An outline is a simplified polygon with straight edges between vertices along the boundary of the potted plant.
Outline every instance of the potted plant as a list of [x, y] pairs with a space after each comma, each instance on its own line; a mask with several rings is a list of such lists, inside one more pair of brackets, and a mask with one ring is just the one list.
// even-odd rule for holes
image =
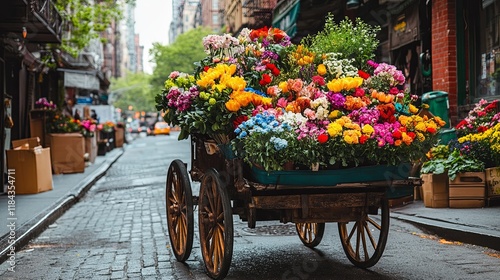
[[426, 207], [437, 208], [447, 208], [449, 205], [449, 186], [448, 188], [449, 180], [446, 170], [446, 160], [450, 153], [447, 145], [439, 145], [433, 148], [427, 153], [428, 161], [423, 162], [420, 172], [420, 176], [424, 183], [421, 185], [423, 202]]

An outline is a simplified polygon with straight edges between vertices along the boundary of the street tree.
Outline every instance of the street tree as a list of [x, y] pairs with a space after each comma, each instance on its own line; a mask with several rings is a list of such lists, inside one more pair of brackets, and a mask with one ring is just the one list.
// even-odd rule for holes
[[150, 51], [150, 55], [155, 66], [153, 70], [151, 81], [152, 86], [159, 92], [163, 88], [165, 80], [172, 71], [177, 71], [189, 73], [194, 73], [195, 67], [194, 63], [201, 60], [206, 56], [202, 42], [203, 37], [213, 33], [211, 29], [199, 27], [179, 35], [175, 41], [169, 45], [162, 45], [158, 43], [155, 43]]
[[[123, 6], [120, 1], [112, 0], [57, 0], [55, 4], [63, 19], [66, 25], [67, 38], [63, 38], [62, 44], [58, 47], [62, 50], [74, 56], [75, 56], [88, 45], [90, 41], [99, 37], [100, 33], [110, 27], [113, 22], [116, 22], [123, 17]], [[123, 0], [127, 4], [135, 4], [135, 0]]]
[[129, 106], [132, 106], [134, 111], [138, 111], [155, 112], [155, 97], [156, 93], [152, 88], [150, 84], [150, 75], [143, 73], [128, 73], [123, 77], [111, 80], [110, 95], [110, 103], [123, 111], [128, 110]]

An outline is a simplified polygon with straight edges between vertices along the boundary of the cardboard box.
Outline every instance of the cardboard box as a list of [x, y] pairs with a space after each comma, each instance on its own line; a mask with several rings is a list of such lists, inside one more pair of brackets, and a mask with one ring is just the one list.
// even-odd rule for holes
[[48, 131], [46, 126], [47, 120], [52, 112], [48, 110], [43, 110], [39, 109], [30, 111], [30, 136], [33, 138], [39, 137], [42, 147], [49, 147], [50, 145], [47, 132]]
[[496, 197], [500, 198], [500, 167], [494, 167], [492, 168], [487, 168], [485, 171], [486, 176], [487, 194], [488, 197]]
[[55, 134], [50, 134], [51, 153], [52, 165], [52, 170], [54, 174], [69, 173], [80, 173], [84, 172], [85, 166], [85, 162], [84, 158], [85, 148], [84, 137], [79, 133], [57, 133]]
[[97, 148], [98, 150], [97, 143], [97, 137], [95, 133], [93, 137], [85, 137], [85, 153], [88, 154], [88, 161], [92, 163], [94, 163], [97, 156]]
[[115, 131], [115, 147], [123, 147], [124, 143], [125, 131], [125, 129], [121, 127], [117, 127]]
[[15, 180], [15, 194], [35, 194], [41, 192], [52, 190], [53, 181], [52, 180], [51, 163], [50, 148], [43, 148], [40, 146], [38, 137], [13, 141], [12, 140], [13, 149], [6, 151], [7, 161], [7, 166], [9, 170], [14, 170], [15, 174], [11, 174]]
[[423, 198], [424, 206], [432, 208], [447, 208], [449, 205], [449, 192], [448, 185], [449, 179], [446, 173], [442, 174], [420, 174], [423, 182], [422, 186]]

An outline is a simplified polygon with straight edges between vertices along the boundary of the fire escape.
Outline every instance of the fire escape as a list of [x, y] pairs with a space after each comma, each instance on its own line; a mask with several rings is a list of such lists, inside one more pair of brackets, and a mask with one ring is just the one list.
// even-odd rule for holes
[[273, 10], [277, 3], [277, 0], [245, 0], [242, 6], [243, 10], [243, 14], [248, 20], [248, 25], [247, 27], [252, 29], [264, 27], [264, 26], [271, 27], [272, 23]]

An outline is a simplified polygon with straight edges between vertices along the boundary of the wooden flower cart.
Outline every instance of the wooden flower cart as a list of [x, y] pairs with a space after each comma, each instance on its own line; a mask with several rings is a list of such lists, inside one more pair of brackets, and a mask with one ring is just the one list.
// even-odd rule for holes
[[[243, 221], [247, 221], [250, 228], [255, 228], [256, 221], [277, 220], [283, 223], [295, 223], [298, 236], [305, 246], [312, 248], [320, 244], [325, 228], [325, 223], [337, 222], [342, 246], [348, 259], [356, 266], [366, 269], [376, 264], [382, 256], [388, 236], [390, 219], [387, 193], [391, 188], [406, 187], [421, 184], [420, 179], [408, 177], [409, 165], [393, 166], [374, 166], [335, 170], [307, 171], [303, 170], [267, 172], [249, 167], [225, 149], [203, 135], [191, 135], [191, 171], [187, 171], [187, 164], [178, 159], [173, 161], [167, 171], [166, 199], [168, 231], [172, 249], [178, 261], [183, 262], [187, 260], [192, 250], [194, 230], [193, 206], [198, 205], [199, 236], [202, 254], [207, 274], [213, 279], [222, 279], [227, 275], [231, 263], [233, 248], [233, 214], [237, 214]], [[193, 196], [190, 181], [201, 182], [199, 196]]]

